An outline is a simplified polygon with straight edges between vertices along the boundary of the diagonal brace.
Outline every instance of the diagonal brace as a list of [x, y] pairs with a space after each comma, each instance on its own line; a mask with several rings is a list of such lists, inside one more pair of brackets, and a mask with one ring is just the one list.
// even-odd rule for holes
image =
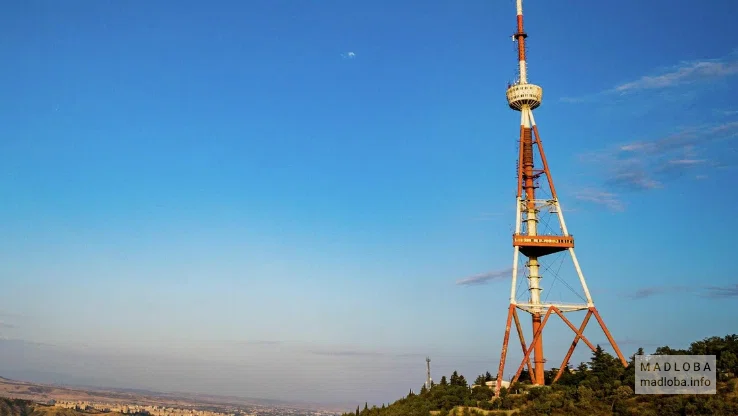
[[[594, 353], [595, 347], [590, 342], [583, 334], [583, 327], [581, 330], [577, 330], [574, 326], [564, 315], [558, 308], [554, 307], [554, 311], [577, 335], [579, 339], [581, 339]], [[591, 312], [588, 312], [588, 315], [591, 315]], [[588, 316], [586, 319], [589, 320]]]
[[[592, 311], [590, 309], [586, 315], [578, 331], [575, 331], [576, 335], [560, 367], [558, 372], [553, 381], [556, 382], [561, 376], [566, 366], [567, 366], [580, 338], [584, 339], [583, 332], [587, 325], [589, 320], [592, 315]], [[594, 350], [589, 342], [588, 346]]]
[[525, 354], [521, 363], [511, 383], [516, 383], [526, 363], [529, 359], [529, 357], [536, 343], [541, 336], [543, 330], [552, 311], [553, 307], [549, 307], [547, 311], [539, 329], [535, 334], [533, 339]]
[[[524, 336], [516, 308], [513, 311], [513, 316], [520, 341], [523, 353], [525, 353], [527, 349], [525, 341]], [[528, 371], [531, 381], [535, 383], [535, 377], [530, 359], [531, 358], [527, 358], [527, 367]]]

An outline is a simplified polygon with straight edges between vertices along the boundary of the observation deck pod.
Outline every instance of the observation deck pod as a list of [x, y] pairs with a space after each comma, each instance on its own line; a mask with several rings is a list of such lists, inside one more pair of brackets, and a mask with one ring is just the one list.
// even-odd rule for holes
[[513, 247], [519, 247], [520, 252], [527, 257], [542, 257], [546, 255], [552, 254], [567, 250], [574, 247], [574, 240], [573, 236], [544, 235], [528, 236], [530, 235], [513, 234]]
[[506, 92], [507, 100], [510, 108], [519, 112], [524, 106], [528, 106], [531, 110], [540, 106], [542, 99], [542, 87], [532, 84], [517, 84], [509, 87]]

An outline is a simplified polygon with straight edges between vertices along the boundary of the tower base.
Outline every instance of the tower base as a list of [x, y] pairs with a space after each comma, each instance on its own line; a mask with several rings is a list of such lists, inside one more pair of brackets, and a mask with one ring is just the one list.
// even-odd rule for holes
[[578, 329], [565, 317], [563, 312], [555, 305], [549, 306], [539, 328], [535, 333], [531, 345], [527, 347], [517, 312], [519, 306], [515, 304], [510, 304], [508, 314], [495, 391], [495, 396], [499, 396], [503, 377], [512, 321], [514, 321], [524, 355], [515, 375], [510, 384], [516, 383], [526, 365], [530, 377], [534, 384], [544, 385], [543, 380], [536, 380], [530, 358], [531, 353], [536, 343], [541, 336], [549, 317], [552, 312], [559, 316], [570, 329], [575, 332], [575, 337], [553, 381], [554, 383], [560, 378], [572, 355], [580, 339], [594, 352], [597, 348], [582, 334], [592, 316], [596, 319], [623, 366], [627, 366], [627, 362], [624, 357], [597, 310], [594, 306], [590, 306], [582, 323]]

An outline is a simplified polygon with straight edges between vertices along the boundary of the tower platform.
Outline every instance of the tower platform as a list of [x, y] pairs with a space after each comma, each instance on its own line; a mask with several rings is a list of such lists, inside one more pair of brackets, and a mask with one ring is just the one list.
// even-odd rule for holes
[[519, 247], [520, 252], [527, 257], [541, 257], [563, 251], [574, 247], [574, 240], [573, 236], [543, 235], [532, 236], [520, 234], [513, 234], [513, 247]]

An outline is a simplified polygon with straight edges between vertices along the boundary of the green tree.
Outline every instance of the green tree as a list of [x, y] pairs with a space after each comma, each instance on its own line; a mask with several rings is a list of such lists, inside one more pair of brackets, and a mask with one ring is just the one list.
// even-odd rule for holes
[[454, 371], [451, 376], [450, 379], [450, 385], [454, 386], [458, 385], [459, 376], [458, 375], [457, 371]]
[[472, 391], [471, 398], [478, 401], [486, 401], [491, 399], [495, 392], [490, 388], [489, 388], [484, 385], [474, 387]]
[[663, 347], [658, 347], [655, 352], [655, 355], [688, 355], [689, 351], [682, 349], [673, 349], [667, 346], [661, 346]]
[[624, 371], [622, 364], [614, 357], [603, 350], [598, 344], [590, 360], [591, 375], [594, 377], [591, 377], [588, 384], [596, 390], [603, 397], [608, 395], [617, 386]]
[[724, 351], [720, 356], [719, 361], [717, 364], [718, 368], [721, 372], [726, 373], [730, 376], [735, 376], [738, 372], [738, 357], [733, 352], [729, 351]]
[[463, 375], [459, 375], [457, 381], [457, 385], [461, 387], [468, 388], [468, 383]]
[[613, 396], [611, 406], [611, 412], [614, 411], [615, 405], [618, 401], [626, 400], [634, 394], [633, 390], [628, 386], [619, 386], [616, 390]]
[[440, 383], [441, 386], [447, 386], [448, 384], [447, 380], [445, 375], [443, 376], [442, 377]]
[[593, 390], [591, 388], [584, 386], [579, 386], [577, 389], [577, 401], [586, 405], [589, 405], [594, 398], [595, 395]]
[[485, 381], [492, 381], [493, 379], [493, 378], [489, 371], [488, 370], [485, 374]]

